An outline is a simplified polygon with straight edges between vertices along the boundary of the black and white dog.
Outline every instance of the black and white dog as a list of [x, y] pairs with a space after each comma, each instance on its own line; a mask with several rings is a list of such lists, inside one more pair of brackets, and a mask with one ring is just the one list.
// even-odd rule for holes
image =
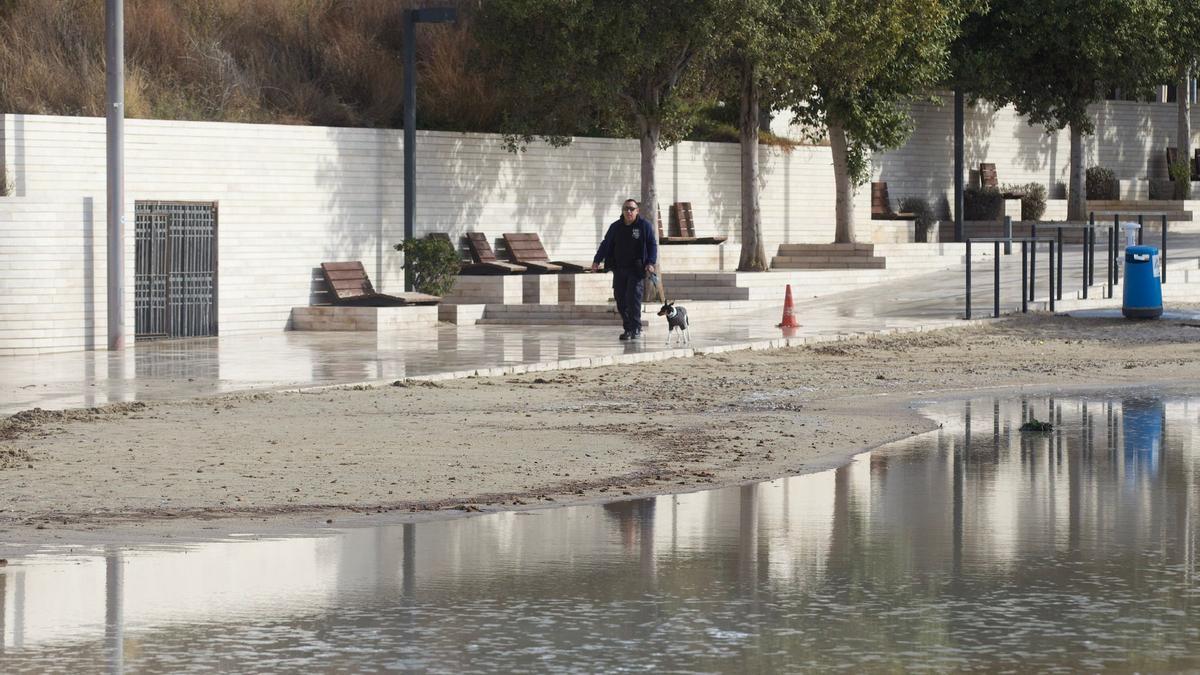
[[690, 337], [688, 315], [686, 310], [683, 306], [676, 307], [673, 302], [666, 302], [660, 309], [657, 315], [666, 317], [668, 322], [668, 338], [666, 343], [669, 347], [671, 343], [673, 333], [678, 330], [681, 344], [690, 344]]

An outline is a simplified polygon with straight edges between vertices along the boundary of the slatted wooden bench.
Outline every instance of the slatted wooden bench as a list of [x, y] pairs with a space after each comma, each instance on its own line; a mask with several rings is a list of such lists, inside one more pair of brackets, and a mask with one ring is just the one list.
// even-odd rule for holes
[[380, 307], [431, 304], [440, 303], [440, 297], [423, 293], [409, 292], [393, 295], [379, 293], [375, 291], [361, 261], [321, 263], [322, 274], [329, 289], [329, 298], [334, 305], [365, 306]]
[[541, 242], [538, 233], [504, 233], [503, 238], [511, 259], [518, 264], [527, 266], [532, 271], [538, 271], [542, 273], [554, 273], [563, 271], [580, 273], [585, 272], [590, 272], [590, 266], [575, 263], [560, 261], [551, 261]]
[[[994, 163], [980, 163], [979, 168], [980, 179], [982, 187], [1000, 190], [1000, 186], [998, 180], [998, 174]], [[1017, 191], [1009, 190], [1002, 193], [1003, 198], [1008, 199], [1019, 199], [1025, 196], [1024, 191]]]
[[728, 238], [724, 236], [696, 236], [691, 202], [677, 202], [669, 206], [669, 215], [667, 236], [663, 235], [660, 216], [658, 225], [659, 233], [659, 243], [668, 245], [685, 244], [721, 244]]
[[893, 211], [888, 193], [888, 186], [886, 182], [871, 182], [872, 205], [871, 218], [875, 220], [915, 220], [915, 214], [906, 212], [897, 212]]
[[[468, 276], [483, 275], [521, 274], [527, 271], [525, 267], [501, 261], [495, 255], [487, 241], [486, 236], [480, 233], [467, 233], [465, 239], [467, 243], [467, 250], [471, 260], [461, 260], [459, 274]], [[448, 233], [438, 233], [429, 233], [428, 237], [441, 239], [450, 242]]]

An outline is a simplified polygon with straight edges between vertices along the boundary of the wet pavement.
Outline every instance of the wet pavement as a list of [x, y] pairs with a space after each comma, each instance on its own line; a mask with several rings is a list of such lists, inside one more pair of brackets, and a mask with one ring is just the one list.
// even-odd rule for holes
[[[1200, 669], [1200, 587], [1196, 582], [1200, 489], [1200, 396], [1136, 390], [1110, 396], [987, 398], [931, 406], [942, 430], [866, 454], [837, 470], [754, 485], [605, 504], [328, 530], [314, 537], [45, 552], [0, 566], [0, 671], [11, 672], [139, 671], [528, 672], [789, 672], [819, 670], [1150, 671]], [[1052, 432], [1020, 432], [1020, 424], [1034, 417], [1056, 424]]]
[[[963, 270], [948, 271], [895, 279], [875, 286], [813, 299], [798, 287], [796, 312], [802, 327], [786, 335], [778, 328], [782, 307], [725, 315], [706, 321], [701, 315], [693, 322], [691, 351], [665, 346], [666, 323], [648, 312], [646, 338], [636, 343], [618, 342], [619, 326], [505, 325], [457, 326], [446, 324], [431, 329], [380, 333], [277, 332], [268, 334], [140, 343], [122, 352], [95, 351], [0, 358], [0, 416], [35, 407], [52, 409], [94, 406], [133, 400], [171, 400], [241, 391], [384, 382], [407, 377], [461, 377], [473, 374], [505, 374], [532, 369], [592, 366], [660, 359], [731, 348], [764, 347], [887, 332], [929, 329], [963, 324]], [[990, 317], [992, 302], [992, 265], [990, 260], [973, 266], [973, 317]], [[1006, 313], [1019, 305], [1020, 254], [1003, 259], [1002, 308]], [[1179, 265], [1200, 256], [1200, 234], [1178, 234], [1172, 260]], [[1067, 247], [1065, 293], [1069, 297], [1081, 279], [1079, 249]], [[1038, 287], [1045, 290], [1048, 280], [1044, 263], [1039, 265]], [[1110, 306], [1119, 300], [1092, 303]]]

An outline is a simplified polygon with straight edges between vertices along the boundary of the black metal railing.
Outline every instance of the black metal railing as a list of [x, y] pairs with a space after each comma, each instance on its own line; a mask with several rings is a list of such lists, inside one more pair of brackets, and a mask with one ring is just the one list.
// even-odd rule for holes
[[[1036, 236], [1022, 237], [1006, 236], [1004, 237], [978, 237], [966, 239], [965, 298], [965, 307], [964, 318], [968, 319], [972, 317], [971, 295], [972, 291], [972, 245], [991, 243], [993, 247], [993, 317], [1000, 317], [1000, 299], [1001, 275], [1000, 271], [1001, 243], [1011, 250], [1012, 243], [1020, 243], [1022, 256], [1021, 273], [1021, 312], [1027, 312], [1029, 303], [1032, 298], [1029, 290], [1035, 269], [1030, 262], [1037, 259], [1029, 254], [1044, 242], [1049, 248], [1047, 260], [1048, 264], [1049, 282], [1052, 289], [1056, 286], [1055, 252], [1058, 241], [1055, 237]], [[1049, 310], [1055, 311], [1055, 295], [1052, 291], [1049, 295]]]

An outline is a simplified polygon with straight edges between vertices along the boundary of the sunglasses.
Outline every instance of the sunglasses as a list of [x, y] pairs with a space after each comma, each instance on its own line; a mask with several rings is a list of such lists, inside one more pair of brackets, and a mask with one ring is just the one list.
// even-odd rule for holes
[[627, 207], [623, 207], [623, 210], [627, 212], [634, 212], [638, 210], [638, 207], [634, 206], [630, 207], [631, 206], [625, 206]]

